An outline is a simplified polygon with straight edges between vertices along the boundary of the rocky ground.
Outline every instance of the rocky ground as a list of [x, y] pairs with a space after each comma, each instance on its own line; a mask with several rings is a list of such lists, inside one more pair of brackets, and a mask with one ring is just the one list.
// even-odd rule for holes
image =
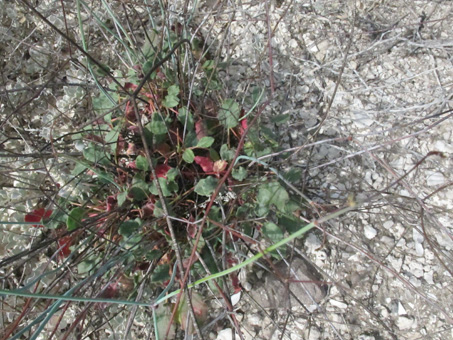
[[[372, 340], [397, 339], [453, 339], [453, 314], [452, 310], [453, 188], [452, 90], [453, 82], [453, 3], [449, 1], [386, 0], [328, 1], [290, 0], [235, 2], [209, 0], [197, 2], [168, 1], [168, 20], [190, 20], [190, 27], [215, 46], [220, 58], [235, 60], [222, 77], [226, 90], [238, 99], [250, 86], [261, 86], [273, 93], [271, 104], [266, 110], [264, 125], [276, 132], [279, 145], [294, 153], [289, 163], [278, 164], [281, 168], [297, 168], [303, 170], [299, 188], [312, 200], [313, 216], [333, 211], [348, 203], [357, 206], [353, 211], [325, 223], [292, 245], [293, 252], [287, 259], [271, 267], [266, 263], [241, 271], [239, 277], [244, 290], [232, 298], [244, 339], [349, 339]], [[16, 87], [27, 82], [34, 72], [43, 72], [39, 65], [46, 63], [45, 54], [36, 53], [35, 57], [14, 65], [14, 59], [3, 57], [4, 85]], [[20, 27], [11, 21], [21, 22], [23, 13], [12, 6], [4, 9], [3, 20], [10, 19], [0, 32], [3, 54], [13, 56], [17, 42], [27, 37], [15, 36]], [[214, 322], [206, 326], [207, 337], [220, 340], [233, 340], [234, 329], [224, 308], [219, 306], [216, 300], [210, 300]], [[21, 232], [19, 227], [12, 227], [0, 246], [6, 254], [9, 247], [21, 247], [13, 234]], [[57, 97], [56, 106], [67, 111], [78, 95], [68, 92], [65, 99]], [[2, 206], [19, 199], [17, 191], [4, 189], [1, 193]], [[277, 124], [274, 118], [282, 114], [288, 115], [288, 121]], [[77, 78], [82, 73], [71, 67], [66, 73]], [[26, 72], [20, 77], [5, 77], [18, 72], [19, 67]], [[49, 38], [34, 41], [45, 47]], [[137, 335], [144, 319], [137, 318]], [[3, 216], [14, 214], [12, 210], [4, 209]], [[62, 23], [56, 12], [52, 22]], [[22, 275], [34, 275], [29, 267]], [[41, 134], [49, 132], [44, 125]]]

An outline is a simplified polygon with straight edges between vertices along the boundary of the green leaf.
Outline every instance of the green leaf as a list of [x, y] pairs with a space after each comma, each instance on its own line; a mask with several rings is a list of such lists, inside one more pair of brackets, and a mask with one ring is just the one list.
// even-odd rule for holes
[[179, 103], [179, 98], [175, 96], [167, 95], [162, 102], [162, 105], [167, 108], [171, 108], [176, 107]]
[[210, 176], [206, 178], [201, 180], [197, 183], [197, 184], [194, 189], [197, 194], [204, 196], [210, 196], [214, 191], [218, 184], [218, 179], [214, 177]]
[[180, 91], [179, 86], [177, 85], [172, 85], [167, 89], [168, 95], [173, 96], [178, 96]]
[[171, 85], [167, 90], [168, 93], [164, 99], [162, 103], [165, 107], [170, 108], [177, 106], [179, 104], [179, 100], [178, 96], [180, 91], [178, 85]]
[[[146, 74], [153, 68], [154, 64], [153, 60], [150, 59], [145, 62], [142, 67], [143, 73]], [[150, 79], [154, 79], [157, 73], [155, 70], [151, 75]]]
[[81, 225], [82, 220], [85, 215], [85, 209], [84, 209], [80, 207], [77, 207], [72, 209], [67, 218], [67, 223], [66, 221], [68, 231], [71, 231], [76, 229], [80, 227]]
[[263, 225], [262, 229], [263, 234], [269, 238], [274, 243], [276, 243], [280, 241], [284, 238], [284, 234], [282, 230], [281, 230], [279, 226], [271, 222], [268, 222]]
[[127, 198], [128, 193], [129, 192], [126, 191], [122, 192], [117, 195], [117, 200], [119, 208], [120, 207], [123, 205]]
[[240, 167], [236, 169], [233, 169], [232, 173], [232, 177], [237, 180], [239, 181], [243, 181], [247, 176], [247, 171], [244, 167]]
[[164, 265], [157, 266], [153, 273], [151, 277], [151, 281], [154, 283], [159, 282], [163, 282], [169, 280], [170, 278], [169, 272], [170, 268], [168, 264], [164, 264]]
[[145, 258], [149, 261], [157, 260], [161, 258], [162, 256], [162, 251], [154, 249], [149, 251], [145, 254]]
[[[284, 234], [282, 230], [281, 230], [279, 226], [271, 222], [266, 222], [263, 226], [261, 230], [264, 235], [269, 239], [271, 240], [273, 244], [274, 244], [284, 239]], [[271, 253], [273, 257], [280, 258], [279, 253], [275, 250], [271, 252]], [[284, 247], [281, 251], [285, 251]]]
[[214, 138], [212, 137], [203, 137], [198, 141], [197, 146], [199, 148], [209, 148], [214, 142]]
[[221, 123], [227, 128], [232, 128], [237, 127], [240, 114], [240, 109], [239, 104], [232, 99], [226, 99], [222, 104], [220, 109], [218, 113], [218, 118]]
[[78, 264], [77, 268], [78, 270], [78, 274], [84, 274], [90, 272], [95, 266], [98, 260], [99, 259], [95, 256], [91, 256], [86, 259]]
[[86, 160], [92, 163], [97, 164], [103, 164], [105, 165], [109, 163], [107, 155], [103, 147], [97, 144], [95, 144], [91, 143], [88, 147], [83, 150], [83, 155]]
[[[172, 196], [172, 192], [177, 191], [178, 187], [177, 187], [176, 183], [172, 181], [169, 183], [166, 182], [168, 181], [164, 178], [158, 178], [159, 183], [164, 197]], [[154, 182], [150, 184], [149, 189], [152, 194], [157, 195], [158, 195], [158, 191]], [[175, 186], [175, 184], [176, 185], [176, 189]]]
[[179, 172], [177, 168], [171, 168], [167, 173], [166, 175], [169, 182], [170, 181], [174, 181], [177, 176], [178, 176]]
[[119, 227], [119, 234], [125, 237], [129, 237], [130, 236], [136, 231], [140, 228], [141, 224], [140, 221], [134, 220], [127, 220], [129, 221], [122, 222]]
[[109, 131], [105, 137], [105, 141], [110, 147], [112, 153], [115, 153], [117, 148], [117, 143], [119, 135], [119, 129], [117, 128], [115, 128], [110, 131]]
[[149, 165], [147, 160], [146, 157], [139, 155], [136, 159], [136, 165], [137, 169], [145, 171], [148, 171], [149, 169]]
[[278, 217], [278, 222], [287, 232], [292, 233], [293, 233], [300, 229], [301, 225], [301, 221], [294, 216], [292, 215], [283, 215]]
[[220, 156], [223, 160], [230, 161], [234, 158], [235, 152], [235, 150], [233, 149], [229, 149], [227, 145], [228, 144], [223, 144], [220, 149]]
[[[112, 109], [115, 105], [115, 104], [111, 102], [109, 98], [107, 98], [107, 96], [102, 93], [99, 96], [92, 99], [92, 103], [93, 109], [99, 113], [105, 113]], [[118, 95], [115, 93], [110, 93], [110, 95], [114, 101], [118, 101]]]
[[[45, 223], [45, 227], [49, 228], [50, 229], [55, 229], [59, 228], [62, 224], [67, 224], [67, 215], [64, 210], [60, 209], [56, 209], [58, 210], [54, 210], [53, 214], [51, 216], [49, 221]], [[60, 200], [59, 202], [60, 206], [61, 206], [66, 203], [66, 201]]]
[[152, 114], [152, 120], [149, 124], [150, 130], [153, 134], [158, 135], [162, 135], [167, 133], [167, 127], [163, 118], [159, 113], [156, 112]]
[[184, 152], [182, 157], [185, 162], [189, 163], [193, 163], [195, 155], [194, 154], [192, 150], [193, 149], [186, 149]]
[[186, 134], [184, 141], [184, 146], [188, 148], [191, 147], [196, 147], [197, 143], [198, 143], [198, 139], [196, 135], [195, 131], [188, 131]]
[[272, 122], [278, 126], [283, 124], [287, 122], [290, 118], [290, 115], [288, 114], [280, 114], [275, 116], [274, 115], [271, 119], [271, 123]]
[[284, 173], [283, 176], [286, 180], [292, 183], [295, 183], [301, 180], [302, 176], [302, 171], [299, 169], [295, 168], [291, 168], [288, 172]]
[[161, 201], [159, 200], [155, 203], [155, 207], [153, 213], [156, 218], [159, 218], [165, 216], [165, 213], [162, 207]]
[[179, 115], [178, 113], [177, 117], [178, 121], [182, 124], [184, 125], [187, 124], [186, 128], [187, 128], [188, 131], [193, 131], [194, 129], [194, 121], [192, 113], [188, 111], [186, 107], [183, 107], [178, 110]]
[[148, 197], [146, 194], [146, 189], [139, 185], [136, 185], [129, 189], [129, 194], [127, 195], [135, 201], [138, 202], [142, 201]]
[[210, 148], [209, 151], [209, 156], [213, 162], [218, 161], [216, 160], [220, 160], [220, 157], [218, 153], [214, 148]]
[[216, 65], [215, 60], [206, 60], [202, 66], [203, 69], [210, 70], [215, 69]]
[[259, 204], [260, 208], [269, 208], [272, 204], [276, 206], [279, 211], [285, 212], [285, 206], [289, 200], [289, 196], [286, 190], [277, 182], [271, 182], [260, 185], [257, 196], [257, 200]]

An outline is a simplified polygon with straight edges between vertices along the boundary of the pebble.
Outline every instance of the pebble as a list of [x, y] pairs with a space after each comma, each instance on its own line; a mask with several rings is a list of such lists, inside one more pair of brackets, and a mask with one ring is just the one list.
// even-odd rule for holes
[[413, 328], [415, 325], [415, 321], [412, 317], [406, 316], [401, 316], [397, 319], [396, 323], [397, 327], [401, 330], [407, 330]]
[[428, 175], [427, 176], [427, 185], [430, 186], [438, 186], [444, 184], [446, 180], [443, 174], [439, 172], [428, 172], [427, 170]]
[[241, 292], [239, 292], [237, 293], [232, 295], [231, 298], [231, 302], [234, 307], [240, 300], [241, 296]]
[[220, 331], [217, 336], [216, 340], [233, 340], [233, 334], [232, 329], [228, 328]]
[[345, 309], [349, 306], [346, 303], [335, 300], [334, 299], [330, 299], [329, 301], [331, 305], [332, 305], [341, 309]]
[[370, 225], [365, 225], [364, 230], [364, 234], [367, 239], [373, 239], [377, 234], [377, 230]]

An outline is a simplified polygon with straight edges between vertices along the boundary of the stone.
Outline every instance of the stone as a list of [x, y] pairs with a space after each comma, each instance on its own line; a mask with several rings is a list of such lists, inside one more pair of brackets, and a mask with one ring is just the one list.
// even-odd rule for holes
[[233, 338], [233, 334], [232, 329], [228, 328], [220, 331], [217, 336], [216, 340], [232, 340]]
[[337, 307], [341, 309], [345, 309], [349, 306], [346, 303], [332, 299], [330, 300], [329, 301], [332, 306], [333, 306]]
[[367, 239], [373, 239], [377, 234], [377, 230], [370, 225], [366, 224], [364, 228], [364, 234]]
[[407, 330], [413, 328], [415, 325], [416, 324], [414, 319], [412, 317], [406, 316], [401, 316], [397, 319], [396, 323], [397, 327], [401, 330]]

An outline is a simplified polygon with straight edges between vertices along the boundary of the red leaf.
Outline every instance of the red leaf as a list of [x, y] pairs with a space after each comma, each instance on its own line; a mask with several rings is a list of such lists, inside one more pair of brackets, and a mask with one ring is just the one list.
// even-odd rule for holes
[[154, 198], [151, 197], [146, 203], [147, 204], [143, 205], [141, 209], [142, 213], [142, 217], [144, 218], [148, 217], [152, 217], [155, 206], [155, 202]]
[[128, 168], [132, 169], [137, 170], [136, 163], [135, 161], [133, 161], [129, 162], [126, 166]]
[[106, 202], [106, 211], [108, 212], [112, 211], [116, 204], [117, 204], [117, 200], [115, 196], [108, 196]]
[[99, 297], [106, 298], [110, 299], [118, 296], [119, 292], [118, 282], [116, 281], [117, 282], [112, 282], [108, 284], [108, 285], [99, 296]]
[[165, 164], [160, 164], [162, 165], [157, 165], [155, 170], [157, 178], [167, 178], [167, 172], [172, 168]]
[[234, 288], [234, 294], [238, 293], [238, 292], [242, 291], [242, 288], [239, 280], [237, 275], [235, 273], [231, 273], [233, 274], [230, 274], [231, 279], [233, 288]]
[[246, 118], [242, 120], [241, 119], [240, 125], [239, 132], [241, 136], [243, 135], [248, 126], [247, 119]]
[[187, 224], [187, 232], [189, 236], [189, 237], [193, 239], [197, 234], [197, 226], [194, 224]]
[[197, 139], [199, 140], [202, 138], [207, 136], [206, 126], [205, 125], [203, 121], [199, 120], [196, 122], [195, 123], [195, 128]]
[[[24, 218], [25, 222], [40, 222], [44, 219], [48, 219], [51, 215], [52, 213], [52, 209], [46, 210], [43, 208], [39, 208], [34, 210], [33, 211], [33, 212], [26, 214]], [[35, 224], [37, 225], [33, 225], [33, 227], [44, 227], [41, 225]]]
[[124, 87], [125, 87], [126, 90], [131, 89], [135, 90], [138, 86], [132, 83], [128, 82], [126, 82]]
[[60, 238], [58, 241], [58, 245], [59, 249], [58, 256], [61, 257], [66, 257], [70, 255], [71, 254], [71, 250], [69, 248], [72, 244], [72, 240], [71, 236], [67, 236]]
[[196, 156], [194, 159], [197, 164], [201, 166], [201, 167], [205, 173], [212, 172], [213, 172], [213, 168], [214, 164], [212, 160], [209, 158], [208, 157]]

